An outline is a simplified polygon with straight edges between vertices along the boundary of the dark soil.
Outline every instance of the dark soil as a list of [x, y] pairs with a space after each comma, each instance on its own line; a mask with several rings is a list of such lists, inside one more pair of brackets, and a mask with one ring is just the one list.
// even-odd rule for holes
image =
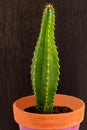
[[[49, 114], [55, 114], [66, 113], [74, 111], [70, 108], [65, 106], [54, 106], [52, 113]], [[23, 111], [34, 113], [41, 114], [45, 114], [41, 112], [35, 107], [37, 106], [33, 106], [28, 108], [27, 108]], [[48, 114], [50, 113], [45, 113]]]

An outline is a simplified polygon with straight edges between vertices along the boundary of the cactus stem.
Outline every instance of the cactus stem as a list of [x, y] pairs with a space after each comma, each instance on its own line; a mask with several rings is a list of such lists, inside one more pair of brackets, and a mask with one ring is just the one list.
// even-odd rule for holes
[[57, 83], [59, 79], [59, 67], [60, 69], [59, 62], [57, 48], [56, 49], [54, 33], [55, 27], [55, 12], [52, 4], [47, 4], [47, 5], [44, 11], [41, 23], [41, 27], [38, 39], [36, 45], [34, 55], [32, 62], [31, 69], [31, 76], [33, 88], [36, 100], [37, 106], [37, 108], [41, 111], [46, 113], [50, 113], [53, 107], [54, 96], [55, 96], [56, 91], [58, 83]]

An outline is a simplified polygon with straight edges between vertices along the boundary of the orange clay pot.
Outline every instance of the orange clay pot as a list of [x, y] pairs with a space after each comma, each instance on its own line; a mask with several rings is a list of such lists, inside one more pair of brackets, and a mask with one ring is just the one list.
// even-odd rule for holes
[[[57, 94], [55, 97], [54, 105], [57, 106], [66, 106], [71, 108], [72, 110], [73, 108], [73, 112], [60, 114], [37, 114], [26, 112], [25, 113], [24, 109], [29, 107], [34, 106], [36, 105], [35, 98], [34, 96], [29, 96], [18, 99], [16, 102], [15, 101], [13, 105], [14, 117], [15, 121], [22, 126], [24, 126], [26, 128], [31, 128], [28, 130], [32, 130], [32, 128], [36, 130], [49, 130], [47, 129], [54, 130], [68, 130], [63, 128], [72, 128], [70, 127], [75, 126], [79, 124], [83, 121], [84, 116], [84, 112], [85, 106], [83, 101], [75, 97], [66, 95], [61, 95]], [[72, 129], [67, 129], [70, 130]], [[75, 130], [77, 130], [76, 128]]]

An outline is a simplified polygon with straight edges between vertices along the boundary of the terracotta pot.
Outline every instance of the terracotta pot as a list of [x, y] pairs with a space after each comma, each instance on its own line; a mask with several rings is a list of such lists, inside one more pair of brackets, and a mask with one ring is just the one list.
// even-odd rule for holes
[[54, 105], [57, 106], [65, 106], [69, 107], [73, 109], [73, 112], [60, 114], [37, 114], [26, 112], [25, 113], [24, 109], [30, 107], [30, 106], [34, 106], [36, 105], [34, 96], [29, 96], [18, 99], [16, 102], [15, 101], [13, 105], [14, 117], [15, 121], [19, 124], [20, 130], [79, 130], [80, 123], [83, 121], [84, 115], [85, 104], [84, 103], [82, 100], [72, 96], [64, 95], [59, 95], [59, 94], [55, 96], [55, 98]]

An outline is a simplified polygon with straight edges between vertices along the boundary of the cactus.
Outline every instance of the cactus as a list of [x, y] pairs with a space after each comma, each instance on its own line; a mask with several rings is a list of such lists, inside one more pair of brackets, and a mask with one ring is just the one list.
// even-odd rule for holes
[[32, 57], [31, 72], [31, 76], [32, 84], [34, 92], [35, 98], [36, 98], [37, 108], [40, 112], [45, 113], [51, 113], [53, 108], [54, 98], [57, 89], [59, 77], [60, 72], [59, 71], [59, 60], [58, 55], [57, 48], [55, 44], [55, 39], [54, 35], [55, 27], [55, 13], [54, 8], [52, 4], [47, 4], [44, 10], [42, 18], [41, 27], [38, 39], [36, 45], [33, 58]]

